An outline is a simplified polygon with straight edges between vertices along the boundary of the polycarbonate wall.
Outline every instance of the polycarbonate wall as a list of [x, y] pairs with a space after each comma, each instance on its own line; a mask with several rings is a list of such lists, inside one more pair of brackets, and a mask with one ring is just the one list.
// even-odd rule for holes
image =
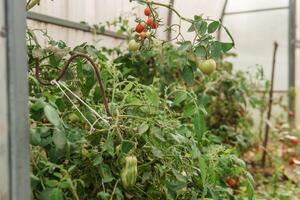
[[[237, 57], [231, 59], [236, 69], [245, 70], [253, 70], [258, 66], [262, 66], [265, 72], [266, 79], [271, 77], [271, 70], [273, 46], [273, 42], [277, 41], [279, 45], [275, 75], [274, 91], [281, 91], [275, 95], [277, 96], [285, 94], [288, 89], [288, 74], [289, 66], [288, 61], [289, 57], [288, 50], [289, 14], [289, 10], [281, 8], [289, 7], [289, 0], [228, 0], [223, 21], [230, 31], [235, 39], [236, 46], [233, 52], [238, 53]], [[41, 6], [35, 7], [32, 11], [76, 22], [84, 21], [91, 25], [96, 24], [100, 22], [111, 21], [122, 15], [129, 15], [135, 12], [138, 16], [143, 17], [143, 7], [134, 2], [127, 0], [66, 0], [62, 1], [58, 0], [51, 1], [41, 0]], [[28, 23], [29, 27], [42, 28], [47, 29], [49, 34], [55, 39], [60, 39], [66, 41], [69, 45], [73, 46], [83, 42], [95, 43], [98, 46], [105, 46], [110, 47], [117, 46], [124, 41], [112, 38], [61, 27], [29, 20]], [[221, 18], [225, 0], [175, 0], [174, 6], [183, 16], [190, 17], [202, 14], [207, 17], [214, 19]], [[166, 24], [168, 12], [166, 8], [159, 8], [160, 15]], [[275, 10], [268, 10], [261, 12], [242, 13], [238, 14], [236, 12], [270, 8], [279, 8]], [[163, 39], [167, 38], [162, 26], [159, 31], [159, 36]], [[297, 120], [300, 125], [300, 107], [298, 102], [297, 107]], [[179, 23], [179, 18], [173, 13], [172, 23]], [[300, 80], [299, 75], [296, 79], [297, 90], [300, 92]], [[224, 31], [221, 34], [221, 40], [229, 41]], [[300, 53], [298, 48], [297, 53], [298, 58], [297, 67], [300, 63]], [[188, 24], [182, 22], [183, 30], [188, 29]], [[168, 4], [170, 0], [159, 0], [159, 2]], [[130, 23], [134, 28], [133, 17]], [[289, 102], [285, 98], [285, 105]], [[298, 27], [298, 39], [300, 37]], [[300, 3], [297, 1], [298, 9]], [[296, 72], [300, 74], [299, 68]], [[192, 37], [186, 34], [187, 38]], [[298, 19], [300, 19], [298, 10]]]
[[300, 3], [298, 0], [296, 6], [297, 6], [296, 21], [296, 39], [298, 42], [296, 48], [296, 72], [295, 76], [296, 94], [296, 124], [300, 126]]

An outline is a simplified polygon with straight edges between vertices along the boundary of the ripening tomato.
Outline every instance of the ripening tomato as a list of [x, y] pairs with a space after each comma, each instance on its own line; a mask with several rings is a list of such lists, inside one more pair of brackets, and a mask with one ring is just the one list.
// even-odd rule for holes
[[213, 59], [209, 59], [201, 62], [198, 62], [198, 67], [200, 68], [201, 72], [207, 75], [208, 75], [215, 71], [216, 69], [216, 63]]
[[140, 48], [140, 44], [138, 43], [133, 39], [129, 41], [128, 45], [128, 49], [131, 51], [136, 51]]
[[147, 6], [144, 10], [145, 17], [146, 16], [150, 16], [151, 14], [151, 9], [148, 7]]
[[138, 34], [139, 33], [143, 32], [145, 28], [143, 24], [139, 23], [136, 27], [135, 30]]
[[235, 188], [237, 185], [237, 181], [233, 178], [231, 177], [227, 177], [226, 180], [226, 184], [231, 188]]
[[288, 114], [288, 115], [290, 118], [294, 117], [294, 112], [293, 111], [289, 111]]
[[142, 40], [144, 40], [146, 37], [146, 33], [145, 32], [141, 32], [139, 35]]

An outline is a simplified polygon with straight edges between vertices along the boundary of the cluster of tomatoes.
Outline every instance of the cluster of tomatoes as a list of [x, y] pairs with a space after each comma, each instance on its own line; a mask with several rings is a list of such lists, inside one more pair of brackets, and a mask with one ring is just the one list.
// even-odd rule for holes
[[[148, 17], [146, 21], [139, 21], [135, 28], [136, 36], [137, 40], [142, 41], [143, 41], [147, 38], [150, 38], [151, 36], [151, 30], [155, 30], [158, 28], [159, 24], [157, 19], [154, 14], [155, 14], [155, 11], [149, 6], [147, 6], [144, 10], [144, 14], [147, 18]], [[129, 50], [132, 51], [136, 51], [140, 48], [140, 44], [134, 39], [133, 39], [129, 41], [128, 46]]]

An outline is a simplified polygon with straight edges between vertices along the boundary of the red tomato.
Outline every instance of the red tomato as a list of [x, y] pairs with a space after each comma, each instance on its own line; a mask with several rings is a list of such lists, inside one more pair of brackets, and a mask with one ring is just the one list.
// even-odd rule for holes
[[151, 9], [148, 7], [147, 6], [144, 10], [145, 17], [146, 16], [150, 16], [151, 14]]
[[135, 30], [138, 34], [139, 33], [143, 32], [145, 28], [143, 24], [139, 23], [136, 27]]
[[235, 188], [237, 185], [237, 181], [233, 178], [231, 177], [227, 177], [226, 180], [226, 184], [231, 188]]
[[154, 25], [154, 21], [153, 17], [149, 17], [146, 23], [147, 23], [148, 26], [152, 27], [153, 23]]
[[157, 29], [158, 27], [158, 23], [156, 22], [154, 22], [151, 26], [152, 29]]
[[284, 137], [286, 138], [284, 139], [288, 140], [291, 144], [296, 145], [300, 143], [298, 142], [300, 142], [298, 137], [290, 135], [288, 135]]
[[298, 165], [300, 165], [300, 160], [296, 159], [297, 158], [292, 158], [289, 163], [291, 166]]

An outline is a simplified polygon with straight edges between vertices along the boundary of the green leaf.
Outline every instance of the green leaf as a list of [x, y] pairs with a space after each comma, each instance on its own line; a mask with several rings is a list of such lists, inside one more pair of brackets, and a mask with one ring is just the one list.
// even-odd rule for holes
[[249, 200], [252, 200], [254, 196], [254, 188], [250, 181], [248, 179], [246, 185], [247, 183], [247, 190], [246, 190], [248, 197]]
[[100, 173], [102, 178], [102, 182], [104, 183], [108, 183], [112, 181], [114, 179], [111, 172], [110, 167], [109, 165], [105, 164], [104, 164], [100, 166]]
[[220, 24], [218, 21], [213, 21], [215, 22], [211, 22], [208, 26], [208, 33], [213, 33], [214, 32], [219, 28]]
[[200, 34], [200, 35], [204, 35], [206, 33], [207, 29], [207, 22], [206, 21], [202, 21], [200, 24], [199, 30]]
[[194, 76], [192, 68], [189, 66], [185, 66], [183, 70], [183, 78], [188, 85], [192, 85], [194, 82]]
[[195, 26], [193, 22], [187, 31], [188, 32], [194, 32], [195, 30]]
[[123, 140], [121, 145], [121, 149], [122, 153], [127, 154], [135, 145], [135, 143], [131, 141], [127, 140]]
[[196, 111], [196, 107], [194, 103], [190, 103], [190, 104], [185, 105], [183, 111], [184, 117], [188, 117], [192, 116], [195, 112]]
[[194, 127], [194, 129], [195, 133], [199, 143], [200, 142], [202, 141], [203, 134], [205, 131], [205, 121], [202, 113], [198, 112], [194, 115], [193, 121]]
[[[201, 176], [203, 187], [207, 190], [206, 182], [207, 180], [207, 172], [208, 168], [205, 160], [203, 157], [199, 157], [199, 165]], [[205, 194], [204, 195], [205, 197]]]
[[185, 41], [181, 43], [180, 44], [180, 45], [177, 50], [180, 51], [187, 51], [190, 47], [191, 49], [192, 45], [190, 41]]
[[58, 188], [54, 188], [52, 189], [47, 189], [41, 192], [41, 194], [39, 196], [39, 200], [64, 200], [63, 194], [62, 190], [61, 190]]
[[221, 57], [222, 53], [222, 47], [220, 42], [214, 42], [212, 46], [211, 47], [211, 54], [212, 58], [217, 59], [219, 59]]
[[44, 112], [46, 117], [50, 123], [51, 123], [55, 126], [57, 127], [61, 125], [62, 122], [56, 109], [54, 109], [51, 105], [47, 104], [44, 108]]
[[63, 149], [65, 146], [67, 141], [65, 135], [60, 131], [59, 131], [55, 133], [54, 134], [52, 137], [53, 143], [55, 144], [56, 148], [61, 149]]
[[100, 101], [101, 95], [100, 87], [98, 86], [96, 86], [94, 92], [93, 99], [95, 103], [98, 103]]
[[233, 43], [221, 43], [223, 53], [224, 52], [225, 53], [232, 49], [233, 47]]
[[187, 96], [186, 92], [180, 91], [176, 93], [176, 96], [173, 102], [173, 106], [174, 104], [175, 106], [180, 104], [182, 102], [187, 98]]
[[149, 125], [147, 123], [143, 122], [140, 126], [139, 124], [138, 130], [138, 134], [141, 135], [146, 132], [149, 128]]
[[35, 131], [37, 130], [32, 130], [31, 128], [30, 133], [30, 144], [36, 146], [40, 144], [41, 142], [41, 137], [39, 133], [40, 132]]
[[198, 46], [197, 48], [196, 46], [195, 53], [197, 57], [205, 58], [207, 53], [205, 47], [203, 46]]
[[157, 93], [154, 89], [154, 88], [149, 87], [145, 87], [145, 94], [149, 101], [154, 105], [158, 106], [159, 104], [160, 99], [158, 94]]

